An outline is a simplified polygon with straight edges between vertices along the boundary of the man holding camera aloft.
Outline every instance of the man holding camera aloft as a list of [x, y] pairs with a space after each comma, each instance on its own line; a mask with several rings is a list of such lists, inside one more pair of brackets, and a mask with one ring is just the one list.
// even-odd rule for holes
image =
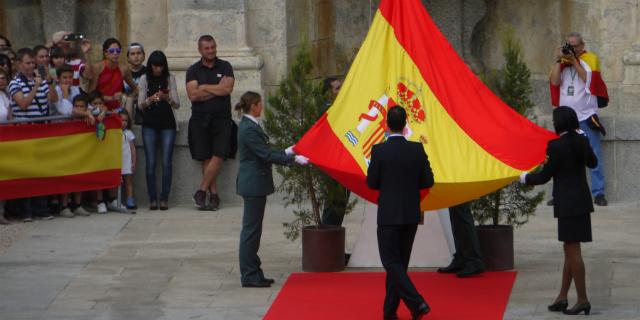
[[576, 112], [581, 129], [587, 137], [592, 148], [598, 160], [598, 166], [590, 170], [591, 176], [591, 191], [596, 205], [603, 206], [608, 205], [605, 197], [604, 176], [602, 165], [601, 146], [601, 136], [607, 133], [599, 120], [597, 113], [598, 108], [606, 107], [609, 100], [606, 87], [600, 73], [599, 60], [596, 54], [585, 51], [585, 44], [581, 35], [575, 31], [567, 36], [565, 45], [555, 49], [555, 57], [556, 61], [550, 73], [550, 86], [552, 103], [553, 107], [562, 106], [568, 106]]

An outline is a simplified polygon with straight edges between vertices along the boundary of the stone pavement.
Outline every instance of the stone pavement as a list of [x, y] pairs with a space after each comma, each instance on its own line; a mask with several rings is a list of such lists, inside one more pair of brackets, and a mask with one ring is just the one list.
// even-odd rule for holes
[[[227, 207], [217, 212], [198, 212], [187, 206], [174, 208], [166, 212], [139, 210], [138, 215], [110, 214], [38, 222], [23, 230], [23, 234], [0, 257], [0, 319], [239, 319], [244, 320], [261, 319], [289, 274], [300, 270], [300, 245], [284, 239], [281, 223], [290, 220], [290, 210], [272, 203], [267, 208], [261, 252], [265, 274], [276, 279], [276, 285], [268, 289], [240, 289], [237, 262], [237, 249], [242, 206]], [[640, 209], [638, 203], [624, 203], [597, 210], [593, 216], [594, 242], [584, 246], [588, 275], [588, 287], [593, 307], [591, 319], [640, 319], [640, 278], [635, 276], [640, 268], [640, 250], [636, 249], [640, 241]], [[518, 276], [504, 319], [553, 319], [566, 318], [546, 312], [546, 306], [556, 295], [560, 281], [561, 245], [556, 241], [555, 224], [549, 207], [541, 206], [529, 223], [516, 231], [516, 260]], [[348, 246], [352, 246], [357, 236], [363, 208], [359, 206], [346, 220]]]

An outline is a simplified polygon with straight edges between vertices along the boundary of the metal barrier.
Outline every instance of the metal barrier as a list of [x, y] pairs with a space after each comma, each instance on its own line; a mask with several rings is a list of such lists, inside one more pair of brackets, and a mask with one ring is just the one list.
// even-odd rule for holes
[[55, 120], [64, 120], [77, 119], [81, 118], [81, 117], [73, 115], [57, 115], [53, 116], [48, 116], [35, 118], [25, 119], [19, 119], [4, 121], [0, 121], [0, 125], [20, 124], [27, 123], [38, 123], [50, 121]]
[[[48, 116], [35, 118], [25, 119], [17, 119], [5, 121], [0, 121], [0, 125], [22, 124], [27, 123], [39, 123], [56, 120], [65, 120], [82, 119], [82, 116], [74, 115], [56, 115], [52, 116]], [[104, 115], [108, 116], [112, 114], [118, 114], [117, 112], [107, 111]]]

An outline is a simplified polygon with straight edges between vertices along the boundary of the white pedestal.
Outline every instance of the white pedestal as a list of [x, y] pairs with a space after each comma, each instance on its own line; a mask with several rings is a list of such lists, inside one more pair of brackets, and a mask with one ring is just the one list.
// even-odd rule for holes
[[[415, 239], [410, 262], [410, 267], [441, 267], [449, 264], [455, 251], [450, 222], [448, 209], [441, 209], [441, 210], [425, 212], [425, 220], [423, 225], [419, 225]], [[348, 267], [382, 267], [379, 254], [377, 240], [377, 206], [368, 202], [363, 213], [362, 227], [358, 238], [354, 246]]]

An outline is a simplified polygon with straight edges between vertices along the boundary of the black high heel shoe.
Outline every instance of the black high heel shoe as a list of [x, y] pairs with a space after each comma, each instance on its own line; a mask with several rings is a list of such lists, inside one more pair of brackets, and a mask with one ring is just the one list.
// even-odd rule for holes
[[568, 306], [568, 302], [565, 298], [565, 300], [561, 300], [554, 303], [548, 306], [548, 310], [552, 312], [560, 312], [566, 310]]
[[585, 316], [590, 314], [591, 306], [589, 302], [586, 303], [582, 304], [577, 304], [571, 309], [569, 309], [563, 310], [563, 313], [567, 315], [577, 315], [584, 311]]

